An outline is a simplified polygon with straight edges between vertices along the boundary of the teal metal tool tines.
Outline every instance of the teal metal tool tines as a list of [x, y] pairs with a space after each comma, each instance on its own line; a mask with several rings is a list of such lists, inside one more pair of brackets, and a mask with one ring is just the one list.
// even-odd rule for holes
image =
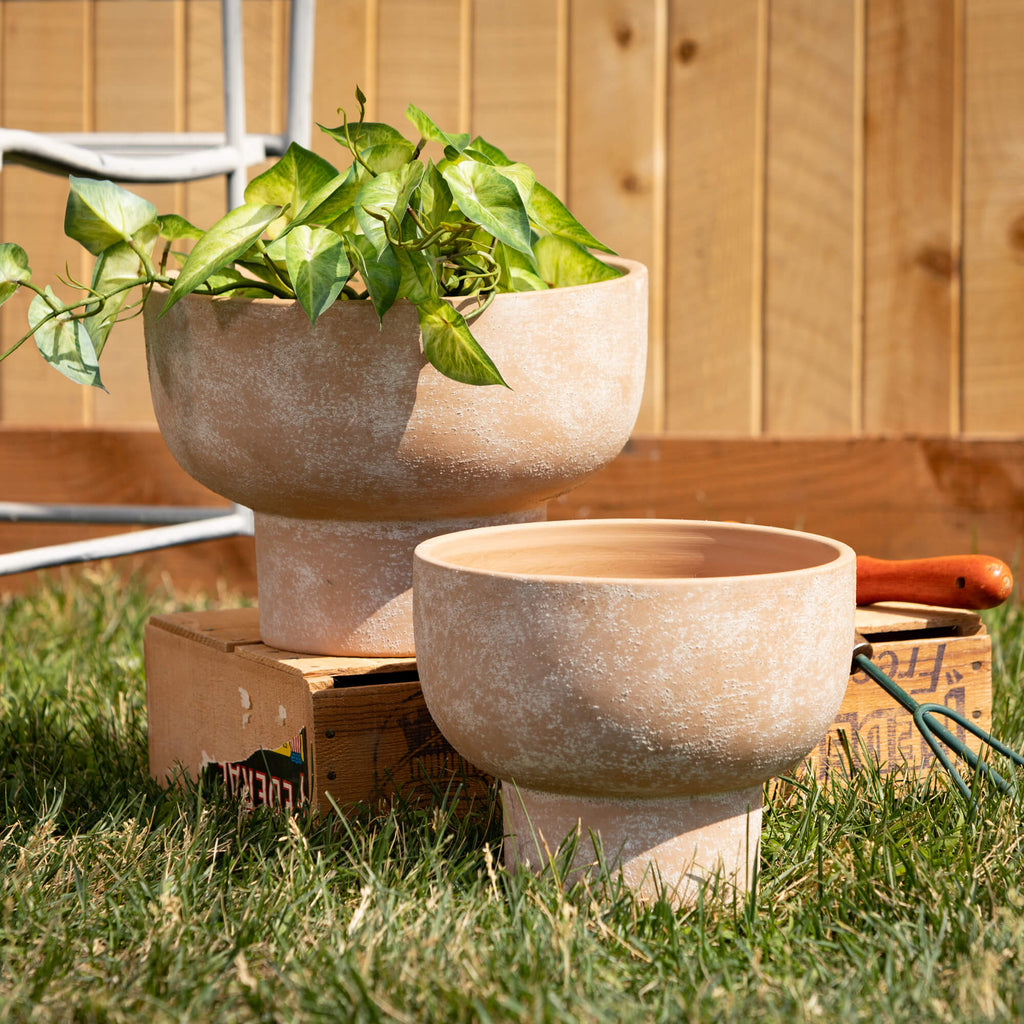
[[960, 757], [979, 773], [984, 774], [1004, 795], [1016, 797], [1017, 793], [1016, 781], [1006, 779], [992, 768], [953, 731], [936, 719], [940, 716], [948, 719], [1018, 766], [1024, 767], [1024, 757], [996, 739], [956, 710], [937, 703], [919, 703], [913, 698], [870, 660], [873, 652], [871, 644], [858, 634], [856, 638], [853, 656], [853, 669], [863, 671], [878, 684], [905, 709], [911, 713], [918, 729], [933, 752], [953, 780], [963, 797], [970, 802], [973, 798], [971, 789], [961, 775], [943, 745]]

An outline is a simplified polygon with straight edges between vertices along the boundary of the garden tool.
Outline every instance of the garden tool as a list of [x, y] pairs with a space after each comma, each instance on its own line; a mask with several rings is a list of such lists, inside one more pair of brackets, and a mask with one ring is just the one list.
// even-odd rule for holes
[[872, 645], [857, 633], [853, 654], [852, 670], [862, 670], [913, 716], [916, 726], [965, 799], [970, 802], [972, 798], [971, 790], [942, 745], [956, 753], [978, 772], [987, 776], [1004, 795], [1015, 796], [1017, 791], [1016, 781], [1004, 778], [954, 733], [937, 719], [944, 717], [978, 738], [981, 742], [1019, 766], [1024, 768], [1024, 758], [954, 709], [935, 703], [920, 704], [871, 661]]
[[1003, 603], [1013, 590], [1013, 577], [1009, 568], [999, 559], [985, 555], [960, 555], [904, 560], [885, 560], [862, 555], [857, 557], [857, 605], [863, 605], [886, 601], [902, 601], [969, 610], [989, 609]]
[[[1006, 565], [997, 559], [981, 554], [910, 560], [892, 561], [859, 556], [857, 560], [857, 605], [886, 601], [904, 601], [975, 610], [994, 607], [1006, 600], [1013, 588], [1012, 574]], [[1002, 776], [939, 719], [947, 719], [1017, 766], [1024, 767], [1024, 757], [993, 737], [955, 709], [934, 703], [920, 704], [871, 661], [872, 645], [857, 633], [853, 652], [852, 669], [863, 671], [911, 714], [920, 733], [966, 800], [972, 800], [972, 792], [946, 750], [952, 751], [978, 772], [986, 776], [1005, 796], [1016, 796], [1016, 781]]]

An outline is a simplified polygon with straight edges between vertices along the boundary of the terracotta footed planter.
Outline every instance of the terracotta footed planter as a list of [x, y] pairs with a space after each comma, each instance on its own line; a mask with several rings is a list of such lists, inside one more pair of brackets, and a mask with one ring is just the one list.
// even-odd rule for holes
[[173, 456], [190, 475], [217, 493], [254, 510], [261, 636], [268, 645], [311, 653], [360, 656], [413, 654], [411, 576], [413, 547], [427, 537], [475, 526], [543, 519], [547, 503], [608, 463], [625, 445], [639, 409], [646, 358], [647, 274], [642, 265], [621, 260], [628, 273], [614, 280], [576, 287], [498, 296], [473, 323], [474, 333], [512, 388], [474, 387], [449, 380], [428, 365], [422, 355], [416, 311], [408, 302], [397, 303], [379, 323], [370, 302], [338, 302], [312, 326], [296, 302], [186, 297], [158, 320], [165, 294], [153, 294], [145, 309], [149, 377], [158, 424]]
[[467, 760], [503, 781], [506, 863], [540, 869], [571, 832], [579, 836], [576, 864], [582, 869], [596, 861], [590, 830], [599, 835], [606, 863], [619, 866], [628, 884], [647, 894], [659, 879], [679, 903], [692, 899], [700, 882], [716, 871], [739, 890], [747, 889], [758, 853], [763, 783], [801, 760], [823, 737], [844, 698], [852, 658], [856, 584], [854, 551], [839, 542], [797, 532], [732, 524], [660, 520], [596, 520], [539, 523], [477, 530], [428, 540], [416, 549], [414, 580], [417, 661], [425, 701], [441, 732]]

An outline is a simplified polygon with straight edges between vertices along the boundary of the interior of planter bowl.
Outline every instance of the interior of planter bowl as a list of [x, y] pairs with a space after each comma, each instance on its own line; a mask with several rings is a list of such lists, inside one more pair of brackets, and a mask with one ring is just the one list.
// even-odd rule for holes
[[423, 554], [431, 560], [464, 569], [502, 575], [565, 578], [639, 580], [644, 579], [699, 580], [793, 572], [831, 563], [840, 557], [843, 546], [822, 537], [740, 524], [637, 520], [571, 520], [505, 530], [500, 528], [441, 538], [432, 542]]

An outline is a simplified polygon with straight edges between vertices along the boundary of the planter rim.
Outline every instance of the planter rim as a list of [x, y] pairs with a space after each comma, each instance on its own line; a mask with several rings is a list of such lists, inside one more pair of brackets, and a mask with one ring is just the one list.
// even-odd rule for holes
[[[796, 574], [812, 574], [839, 567], [843, 563], [855, 564], [856, 552], [843, 542], [820, 535], [777, 527], [713, 521], [642, 518], [598, 519], [572, 519], [479, 528], [435, 537], [421, 543], [414, 549], [415, 560], [442, 569], [454, 570], [468, 576], [493, 577], [526, 582], [591, 585], [670, 586], [689, 590], [721, 585], [725, 581], [785, 579]], [[807, 548], [820, 547], [833, 552], [808, 566], [774, 571], [701, 576], [659, 575], [646, 576], [577, 574], [554, 572], [533, 572], [508, 570], [461, 564], [457, 556], [479, 536], [523, 538], [527, 535], [576, 531], [593, 532], [618, 528], [626, 531], [639, 526], [661, 530], [668, 534], [685, 531], [697, 531], [788, 538], [807, 543]]]

